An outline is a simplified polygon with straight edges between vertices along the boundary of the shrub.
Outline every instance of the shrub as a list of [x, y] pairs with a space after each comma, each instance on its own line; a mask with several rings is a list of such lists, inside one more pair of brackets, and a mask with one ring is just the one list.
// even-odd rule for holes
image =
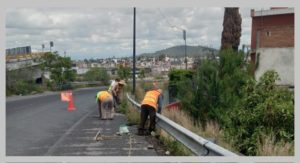
[[227, 50], [220, 53], [220, 61], [206, 60], [199, 66], [196, 72], [185, 72], [185, 70], [174, 71], [169, 74], [170, 80], [170, 94], [174, 93], [181, 101], [183, 109], [194, 119], [195, 123], [199, 122], [204, 129], [208, 121], [216, 121], [224, 132], [225, 138], [232, 143], [237, 150], [246, 155], [255, 155], [259, 154], [259, 147], [263, 141], [262, 135], [274, 135], [274, 144], [278, 144], [278, 142], [287, 142], [293, 145], [294, 137], [294, 112], [293, 93], [286, 88], [276, 86], [276, 82], [279, 78], [277, 73], [273, 71], [268, 71], [257, 82], [252, 75], [252, 67], [244, 63], [242, 53], [237, 53], [231, 50]]
[[84, 79], [88, 81], [100, 81], [104, 83], [106, 86], [109, 82], [109, 76], [107, 72], [104, 68], [92, 68], [85, 74], [84, 75]]
[[230, 124], [227, 127], [226, 131], [229, 137], [234, 137], [234, 143], [242, 153], [249, 155], [257, 155], [259, 146], [265, 140], [261, 139], [262, 135], [273, 135], [275, 144], [282, 141], [289, 142], [294, 142], [294, 108], [292, 100], [294, 95], [286, 89], [276, 86], [275, 81], [279, 79], [277, 73], [273, 71], [267, 71], [260, 79], [257, 83], [252, 79], [248, 81], [246, 85], [242, 89], [245, 93], [239, 105], [236, 106], [233, 111], [229, 113], [231, 120]]

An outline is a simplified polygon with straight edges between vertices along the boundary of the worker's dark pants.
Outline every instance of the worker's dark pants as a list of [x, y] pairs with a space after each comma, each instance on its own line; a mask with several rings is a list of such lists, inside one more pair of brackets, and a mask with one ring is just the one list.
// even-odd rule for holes
[[116, 110], [118, 107], [118, 101], [117, 96], [113, 95], [113, 105]]
[[151, 107], [153, 106], [146, 105], [142, 105], [141, 107], [140, 122], [139, 129], [138, 129], [139, 134], [144, 134], [145, 128], [145, 124], [149, 114], [150, 118], [150, 122], [149, 129], [148, 128], [149, 134], [150, 132], [155, 130], [155, 126], [156, 112], [155, 108]]

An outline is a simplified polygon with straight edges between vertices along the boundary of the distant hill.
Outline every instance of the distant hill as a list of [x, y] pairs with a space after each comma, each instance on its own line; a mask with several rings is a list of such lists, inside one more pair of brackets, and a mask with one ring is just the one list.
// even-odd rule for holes
[[[157, 57], [164, 54], [168, 56], [169, 57], [183, 57], [185, 54], [185, 46], [183, 45], [178, 45], [180, 46], [175, 46], [165, 49], [157, 51], [153, 53], [145, 53], [138, 55], [142, 57], [142, 56], [153, 57]], [[217, 51], [216, 49], [203, 46], [187, 46], [187, 56], [193, 57], [200, 56], [204, 56], [213, 52], [216, 54], [218, 53], [218, 49]]]

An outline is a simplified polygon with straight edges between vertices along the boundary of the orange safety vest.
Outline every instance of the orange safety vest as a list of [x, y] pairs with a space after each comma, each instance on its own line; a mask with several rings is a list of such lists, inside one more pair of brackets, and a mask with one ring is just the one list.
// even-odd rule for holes
[[143, 100], [141, 105], [145, 105], [144, 104], [151, 106], [157, 110], [157, 106], [158, 98], [161, 93], [157, 90], [152, 90], [147, 92], [146, 93], [146, 94]]
[[97, 97], [101, 102], [105, 100], [106, 98], [111, 97], [113, 96], [107, 91], [99, 91], [101, 92], [97, 93]]

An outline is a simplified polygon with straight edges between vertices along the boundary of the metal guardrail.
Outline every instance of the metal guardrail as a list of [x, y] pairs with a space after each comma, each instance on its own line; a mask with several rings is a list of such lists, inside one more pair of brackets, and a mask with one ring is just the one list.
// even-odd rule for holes
[[[183, 144], [192, 151], [195, 155], [202, 156], [238, 156], [238, 155], [224, 148], [217, 145], [210, 141], [205, 139], [194, 133], [174, 122], [171, 120], [160, 114], [156, 114], [157, 120], [156, 118], [156, 123], [159, 127], [167, 132], [177, 140]], [[127, 97], [130, 102], [136, 107], [140, 109], [141, 105], [135, 101], [127, 94]]]

